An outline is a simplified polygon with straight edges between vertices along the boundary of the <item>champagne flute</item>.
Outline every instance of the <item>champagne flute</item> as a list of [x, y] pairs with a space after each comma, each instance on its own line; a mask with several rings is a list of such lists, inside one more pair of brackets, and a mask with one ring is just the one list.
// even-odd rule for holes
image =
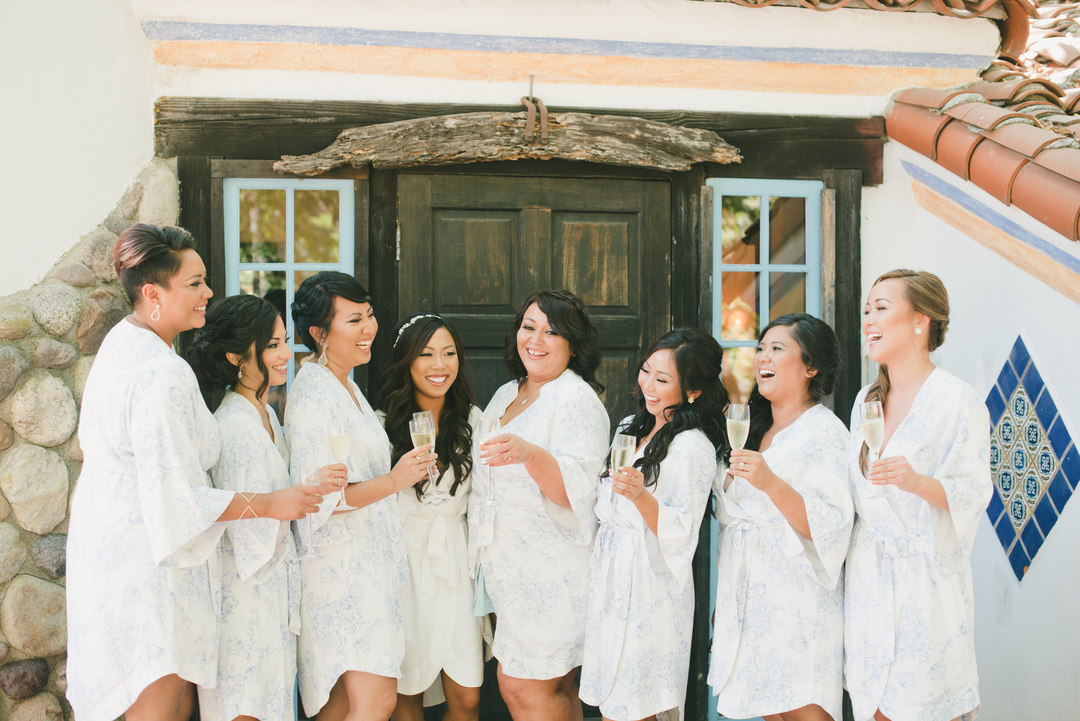
[[[333, 460], [336, 463], [348, 464], [351, 441], [350, 431], [347, 424], [335, 424], [331, 426], [328, 440]], [[336, 510], [342, 511], [355, 510], [355, 508], [347, 503], [345, 495], [345, 486], [340, 489], [340, 497]]]
[[747, 404], [732, 404], [728, 404], [725, 414], [727, 431], [730, 445], [734, 449], [743, 449], [747, 439], [750, 425], [749, 408]]
[[[310, 514], [303, 519], [296, 521], [296, 524], [300, 543], [297, 549], [297, 560], [309, 560], [321, 558], [321, 555], [314, 546], [312, 541], [311, 520], [310, 516], [314, 514]], [[300, 483], [306, 488], [319, 488], [318, 484], [306, 483]]]
[[[729, 403], [725, 411], [726, 425], [729, 443], [732, 449], [743, 449], [747, 440], [750, 425], [749, 414], [749, 405], [743, 404]], [[725, 481], [725, 490], [728, 485]]]
[[[501, 425], [500, 420], [496, 417], [481, 417], [478, 422], [477, 426], [476, 441], [478, 446], [482, 444], [499, 433], [501, 429]], [[490, 498], [493, 489], [492, 470], [488, 465], [484, 464], [486, 470], [487, 490], [487, 494]]]
[[614, 437], [611, 448], [610, 457], [610, 473], [618, 472], [623, 466], [632, 466], [637, 444], [637, 440], [634, 436], [625, 434], [617, 433]]
[[[433, 445], [435, 441], [435, 432], [432, 414], [428, 411], [413, 413], [413, 417], [409, 422], [409, 432], [414, 448], [429, 444]], [[435, 471], [430, 464], [427, 469], [429, 483], [421, 497], [421, 503], [435, 505], [443, 502], [447, 499], [439, 493], [437, 488]]]
[[883, 408], [880, 401], [871, 401], [860, 404], [859, 411], [860, 431], [865, 442], [872, 454], [868, 459], [868, 464], [879, 459], [884, 436], [884, 421]]

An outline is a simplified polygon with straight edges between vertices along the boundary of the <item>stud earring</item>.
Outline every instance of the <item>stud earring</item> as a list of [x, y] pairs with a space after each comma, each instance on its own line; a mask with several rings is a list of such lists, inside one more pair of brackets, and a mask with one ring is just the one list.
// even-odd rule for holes
[[695, 397], [693, 396], [689, 396], [688, 398], [688, 402], [689, 404], [693, 404], [695, 400]]
[[153, 322], [159, 321], [161, 316], [160, 313], [160, 305], [155, 305], [155, 309], [150, 316], [150, 320]]
[[914, 331], [916, 335], [921, 335], [922, 333], [922, 328], [920, 327], [916, 327], [915, 331]]

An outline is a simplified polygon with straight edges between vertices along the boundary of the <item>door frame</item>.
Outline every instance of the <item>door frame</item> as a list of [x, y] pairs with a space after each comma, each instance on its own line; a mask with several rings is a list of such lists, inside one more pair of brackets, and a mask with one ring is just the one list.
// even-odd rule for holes
[[[670, 326], [703, 325], [701, 295], [711, 291], [711, 278], [702, 263], [703, 193], [706, 177], [783, 177], [822, 180], [835, 194], [835, 326], [854, 329], [859, 325], [861, 274], [861, 187], [882, 182], [882, 150], [885, 137], [883, 118], [841, 118], [615, 109], [566, 108], [572, 111], [630, 115], [714, 130], [743, 152], [742, 165], [698, 165], [683, 173], [618, 168], [560, 161], [522, 161], [396, 170], [353, 171], [344, 177], [357, 177], [357, 243], [367, 242], [366, 253], [359, 246], [355, 255], [357, 277], [365, 280], [384, 317], [397, 318], [397, 179], [401, 173], [422, 172], [513, 174], [548, 174], [584, 177], [667, 179], [671, 194], [671, 267]], [[155, 149], [158, 157], [177, 157], [177, 173], [180, 184], [180, 224], [194, 233], [211, 279], [223, 278], [223, 231], [214, 216], [215, 192], [220, 200], [220, 181], [212, 169], [223, 161], [257, 161], [245, 167], [253, 171], [287, 154], [309, 154], [324, 148], [345, 128], [411, 118], [473, 111], [518, 110], [516, 106], [360, 103], [321, 101], [272, 101], [201, 98], [160, 98], [155, 104]], [[693, 562], [696, 605], [685, 711], [687, 718], [705, 718], [710, 697], [707, 685], [709, 634], [709, 524], [704, 523]], [[834, 410], [844, 419], [862, 382], [858, 333], [842, 334], [841, 362], [846, 370], [839, 375], [834, 396]], [[373, 362], [358, 381], [370, 388], [370, 375], [387, 362], [389, 349], [377, 349]]]

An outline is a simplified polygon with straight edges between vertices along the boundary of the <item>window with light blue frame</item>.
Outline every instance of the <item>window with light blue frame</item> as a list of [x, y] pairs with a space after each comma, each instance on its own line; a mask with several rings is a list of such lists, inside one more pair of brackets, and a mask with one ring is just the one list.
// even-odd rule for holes
[[[276, 304], [283, 315], [290, 344], [296, 354], [308, 352], [297, 336], [289, 310], [295, 291], [305, 278], [325, 269], [354, 274], [354, 180], [260, 178], [224, 178], [223, 187], [226, 295], [246, 293], [264, 296]], [[280, 396], [272, 394], [271, 405], [280, 406]], [[290, 381], [296, 368], [295, 359], [290, 362]]]
[[[752, 363], [760, 330], [772, 320], [788, 313], [803, 312], [820, 317], [822, 308], [822, 195], [824, 184], [818, 181], [713, 178], [706, 182], [713, 192], [712, 299], [712, 332], [725, 350], [725, 383], [734, 401], [745, 401], [753, 385]], [[715, 568], [719, 529], [714, 515], [711, 519], [710, 568]], [[709, 720], [719, 719], [714, 699], [710, 694]], [[710, 582], [710, 618], [715, 605], [715, 584]]]

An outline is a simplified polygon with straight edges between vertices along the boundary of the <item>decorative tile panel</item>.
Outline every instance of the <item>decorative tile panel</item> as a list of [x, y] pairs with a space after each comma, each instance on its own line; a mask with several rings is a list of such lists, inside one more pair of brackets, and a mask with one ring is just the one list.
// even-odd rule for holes
[[1080, 453], [1022, 339], [1018, 336], [1011, 352], [986, 400], [992, 427], [990, 459], [995, 491], [987, 508], [987, 514], [1018, 580], [1022, 580], [1080, 481]]

